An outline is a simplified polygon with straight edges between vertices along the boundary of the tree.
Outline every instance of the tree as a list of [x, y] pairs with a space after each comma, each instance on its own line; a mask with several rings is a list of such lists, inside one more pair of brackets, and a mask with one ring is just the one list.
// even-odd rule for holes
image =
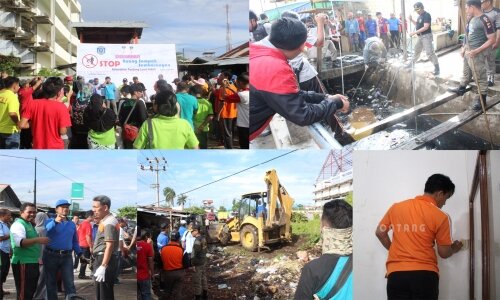
[[3, 55], [0, 55], [0, 70], [5, 71], [10, 75], [12, 76], [14, 74], [14, 70], [16, 66], [18, 66], [21, 60], [19, 57], [16, 57], [12, 55], [7, 56]]
[[187, 201], [188, 196], [184, 194], [182, 194], [177, 197], [177, 205], [180, 205], [181, 207], [182, 210], [184, 206]]
[[184, 211], [189, 213], [198, 215], [202, 215], [206, 214], [205, 210], [203, 208], [195, 206], [193, 206], [186, 208]]
[[118, 217], [124, 217], [128, 219], [136, 219], [137, 217], [137, 208], [134, 206], [125, 206], [118, 209]]
[[298, 210], [304, 210], [304, 205], [302, 204], [298, 204], [297, 207]]
[[57, 77], [62, 76], [65, 74], [62, 72], [58, 71], [54, 69], [51, 69], [43, 67], [43, 68], [40, 69], [38, 73], [39, 76], [48, 77]]
[[232, 202], [232, 211], [239, 211], [240, 207], [242, 204], [242, 202], [238, 199], [234, 198]]
[[173, 206], [173, 201], [176, 195], [175, 191], [173, 189], [169, 187], [165, 187], [163, 190], [163, 195], [165, 196], [165, 200], [167, 205]]
[[226, 212], [227, 210], [224, 206], [220, 206], [220, 207], [218, 211], [222, 212]]

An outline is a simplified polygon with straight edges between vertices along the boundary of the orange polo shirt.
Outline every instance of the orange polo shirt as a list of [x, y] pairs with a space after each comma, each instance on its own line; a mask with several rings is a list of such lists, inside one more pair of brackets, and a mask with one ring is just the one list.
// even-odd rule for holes
[[163, 269], [167, 271], [182, 269], [183, 267], [183, 254], [184, 250], [179, 243], [170, 241], [166, 246], [162, 248], [161, 253], [161, 257], [163, 264]]
[[437, 206], [435, 201], [431, 196], [423, 195], [405, 201], [394, 204], [387, 212], [380, 222], [378, 226], [385, 226], [393, 231], [393, 237], [386, 264], [387, 271], [387, 275], [396, 271], [407, 271], [424, 270], [433, 271], [439, 273], [437, 262], [436, 250], [434, 248], [435, 243], [442, 246], [448, 246], [452, 244], [451, 231], [451, 222], [449, 216], [439, 208]]
[[[226, 118], [228, 119], [237, 117], [237, 108], [236, 103], [232, 103], [220, 101], [219, 97], [220, 105], [224, 105], [223, 106], [220, 113], [220, 118]], [[229, 95], [238, 94], [234, 92], [238, 90], [237, 89], [233, 84], [230, 84], [230, 88], [225, 88], [225, 93], [226, 97], [231, 96]], [[220, 90], [217, 95], [220, 97], [221, 93], [220, 94]]]

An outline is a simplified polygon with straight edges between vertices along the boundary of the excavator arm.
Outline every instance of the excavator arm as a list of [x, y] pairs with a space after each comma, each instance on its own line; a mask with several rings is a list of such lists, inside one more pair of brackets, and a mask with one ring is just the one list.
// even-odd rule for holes
[[[291, 218], [292, 208], [294, 201], [292, 197], [288, 193], [284, 187], [280, 183], [276, 171], [273, 169], [268, 171], [267, 170], [264, 180], [267, 186], [267, 192], [268, 196], [269, 206], [268, 214], [266, 222], [266, 226], [272, 226], [272, 224], [276, 222], [280, 225], [285, 225], [285, 238], [291, 239]], [[281, 208], [282, 208], [282, 213], [278, 216], [276, 214], [277, 202], [278, 200]], [[277, 216], [279, 220], [275, 220]]]

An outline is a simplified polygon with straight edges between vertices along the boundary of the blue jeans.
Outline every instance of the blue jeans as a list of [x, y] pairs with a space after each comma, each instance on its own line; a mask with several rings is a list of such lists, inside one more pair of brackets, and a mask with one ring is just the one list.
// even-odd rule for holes
[[11, 133], [13, 134], [0, 133], [0, 149], [19, 149], [20, 145], [20, 133]]
[[47, 294], [47, 300], [57, 300], [57, 283], [56, 276], [58, 271], [60, 271], [65, 291], [66, 299], [69, 299], [76, 294], [76, 291], [74, 283], [73, 262], [72, 252], [65, 254], [61, 254], [50, 252], [45, 248], [43, 255], [44, 273], [46, 282]]
[[152, 299], [151, 290], [151, 280], [147, 280], [141, 281], [137, 280], [137, 284], [138, 294], [142, 297], [139, 299], [144, 300], [150, 300]]

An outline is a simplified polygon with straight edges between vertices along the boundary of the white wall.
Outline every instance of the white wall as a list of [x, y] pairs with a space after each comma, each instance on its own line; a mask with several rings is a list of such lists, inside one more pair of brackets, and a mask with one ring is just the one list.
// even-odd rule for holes
[[[468, 239], [468, 198], [477, 151], [356, 151], [354, 155], [354, 255], [354, 299], [386, 299], [385, 263], [387, 258], [387, 251], [380, 243], [374, 234], [377, 225], [391, 204], [402, 201], [423, 193], [424, 185], [428, 177], [435, 173], [441, 173], [449, 176], [456, 186], [455, 194], [448, 200], [443, 210], [450, 215], [452, 222], [452, 239]], [[448, 299], [453, 300], [468, 299], [469, 266], [468, 257], [468, 251], [462, 251], [447, 259], [437, 259], [440, 270], [440, 299]], [[496, 166], [500, 161], [500, 157], [495, 152]], [[496, 178], [500, 178], [500, 168], [497, 168]], [[499, 185], [497, 179], [496, 184], [497, 190]], [[496, 247], [498, 253], [498, 241]]]
[[[490, 220], [490, 230], [491, 240], [490, 238], [491, 247], [490, 251], [491, 255], [491, 269], [490, 273], [491, 279], [491, 299], [500, 299], [500, 151], [494, 151], [489, 154], [491, 168], [490, 169], [490, 180], [489, 184], [490, 194], [489, 200]], [[476, 287], [476, 295], [478, 295], [478, 290]], [[481, 264], [476, 263], [477, 267]], [[476, 296], [477, 300], [481, 298]]]

